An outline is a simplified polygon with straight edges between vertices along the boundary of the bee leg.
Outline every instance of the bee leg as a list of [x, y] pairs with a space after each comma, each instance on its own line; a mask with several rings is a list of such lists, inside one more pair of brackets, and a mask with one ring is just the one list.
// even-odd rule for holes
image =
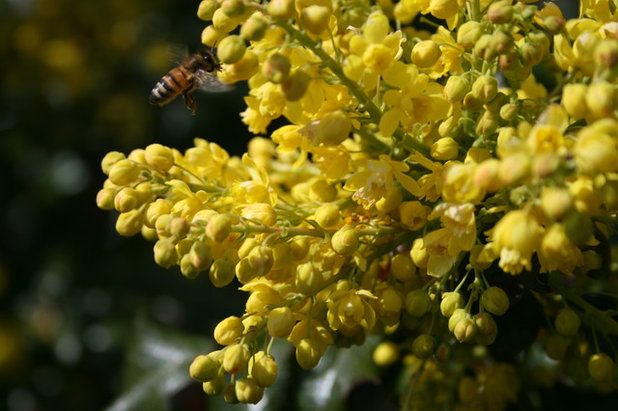
[[194, 97], [193, 96], [191, 91], [185, 91], [183, 94], [183, 98], [185, 106], [187, 109], [191, 110], [193, 115], [197, 114], [196, 113], [196, 101]]

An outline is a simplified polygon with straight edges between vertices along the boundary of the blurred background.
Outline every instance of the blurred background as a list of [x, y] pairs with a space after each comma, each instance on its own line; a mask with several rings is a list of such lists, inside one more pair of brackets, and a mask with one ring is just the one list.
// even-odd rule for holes
[[[211, 329], [224, 316], [242, 313], [245, 299], [230, 287], [214, 291], [205, 277], [190, 282], [182, 277], [178, 269], [163, 270], [154, 263], [151, 246], [140, 237], [122, 238], [114, 231], [115, 213], [100, 211], [95, 204], [95, 196], [105, 178], [98, 165], [107, 151], [127, 152], [157, 142], [185, 151], [196, 136], [217, 142], [233, 154], [242, 153], [250, 137], [238, 115], [245, 107], [243, 85], [228, 93], [212, 94], [197, 93], [197, 116], [185, 109], [180, 98], [163, 108], [148, 105], [148, 96], [156, 81], [175, 65], [172, 50], [185, 47], [192, 51], [200, 47], [199, 40], [204, 23], [196, 18], [198, 0], [0, 0], [0, 283], [0, 409], [14, 411], [123, 409], [222, 409], [223, 404], [207, 402], [199, 384], [189, 384], [186, 367], [195, 355], [212, 350]], [[272, 390], [276, 403], [262, 402], [262, 409], [285, 409], [285, 392]], [[368, 365], [346, 358], [330, 364], [361, 364], [358, 373], [369, 376]], [[292, 386], [298, 376], [280, 373], [280, 378]], [[361, 386], [367, 396], [377, 398], [384, 394]], [[308, 396], [316, 392], [302, 386]], [[388, 409], [384, 403], [372, 408]], [[359, 358], [371, 358], [365, 351]]]
[[[0, 410], [87, 410], [103, 408], [121, 395], [132, 371], [124, 360], [147, 342], [142, 337], [149, 334], [151, 342], [162, 345], [144, 362], [161, 363], [176, 359], [183, 374], [187, 375], [187, 358], [205, 350], [214, 323], [230, 313], [239, 313], [244, 306], [232, 288], [214, 291], [206, 277], [187, 282], [177, 270], [162, 270], [153, 261], [151, 245], [140, 238], [121, 238], [114, 230], [115, 213], [100, 211], [94, 199], [105, 178], [99, 167], [101, 158], [111, 150], [126, 152], [157, 142], [183, 150], [191, 147], [193, 138], [200, 137], [220, 143], [232, 153], [241, 153], [250, 137], [237, 114], [244, 109], [242, 86], [229, 93], [211, 94], [197, 93], [198, 112], [195, 117], [183, 106], [181, 98], [163, 108], [148, 105], [148, 96], [156, 81], [175, 65], [172, 51], [184, 47], [196, 50], [205, 23], [196, 18], [197, 0], [0, 0], [0, 257]], [[195, 351], [190, 353], [169, 353], [163, 340], [186, 336], [194, 336]], [[197, 383], [198, 402], [203, 396]]]

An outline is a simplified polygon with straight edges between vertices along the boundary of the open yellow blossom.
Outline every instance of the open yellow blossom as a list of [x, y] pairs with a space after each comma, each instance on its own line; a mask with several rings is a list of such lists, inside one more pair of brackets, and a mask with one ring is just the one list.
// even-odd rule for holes
[[581, 250], [567, 239], [563, 226], [560, 224], [554, 224], [545, 231], [538, 253], [539, 261], [541, 265], [541, 272], [549, 272], [554, 270], [558, 270], [566, 274], [572, 274], [574, 269], [584, 264], [584, 258]]
[[500, 255], [500, 267], [506, 272], [512, 274], [519, 274], [524, 269], [531, 270], [531, 260], [532, 254], [538, 250], [541, 241], [542, 233], [542, 228], [534, 217], [527, 212], [522, 210], [513, 210], [508, 213], [495, 225], [492, 237], [494, 242], [493, 247]]

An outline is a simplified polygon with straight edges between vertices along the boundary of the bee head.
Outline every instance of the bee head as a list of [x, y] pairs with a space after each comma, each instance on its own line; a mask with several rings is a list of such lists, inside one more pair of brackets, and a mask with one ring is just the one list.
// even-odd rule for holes
[[215, 56], [213, 52], [207, 49], [202, 49], [197, 52], [199, 64], [201, 68], [208, 72], [213, 72], [220, 69], [220, 65]]

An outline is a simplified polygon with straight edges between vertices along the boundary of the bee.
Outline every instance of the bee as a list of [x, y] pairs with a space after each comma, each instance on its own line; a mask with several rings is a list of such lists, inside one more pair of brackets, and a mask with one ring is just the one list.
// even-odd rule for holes
[[153, 105], [163, 106], [169, 103], [182, 93], [185, 107], [191, 111], [194, 116], [196, 113], [196, 100], [192, 94], [196, 89], [201, 88], [211, 91], [221, 91], [227, 88], [226, 84], [221, 83], [216, 76], [216, 72], [221, 69], [221, 65], [217, 60], [213, 52], [207, 49], [201, 49], [183, 59], [178, 66], [172, 69], [159, 80], [151, 91], [149, 98], [149, 103]]

